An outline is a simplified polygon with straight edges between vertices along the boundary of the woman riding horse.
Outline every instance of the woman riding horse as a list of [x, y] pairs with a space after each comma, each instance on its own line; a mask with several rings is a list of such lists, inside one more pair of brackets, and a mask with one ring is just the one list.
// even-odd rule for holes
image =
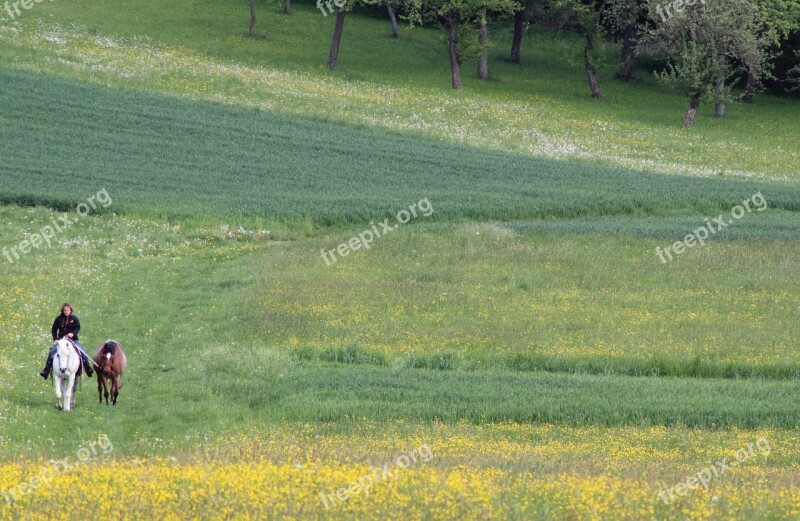
[[[92, 377], [93, 374], [92, 363], [78, 339], [78, 333], [80, 330], [80, 323], [77, 316], [74, 316], [72, 306], [68, 303], [63, 303], [60, 314], [55, 320], [52, 326], [51, 330], [54, 343], [61, 338], [66, 337], [73, 341], [79, 348], [81, 359], [83, 362], [84, 369], [88, 377]], [[39, 373], [43, 378], [47, 379], [52, 369], [53, 361], [57, 347], [54, 345], [51, 349], [48, 356], [45, 368]]]

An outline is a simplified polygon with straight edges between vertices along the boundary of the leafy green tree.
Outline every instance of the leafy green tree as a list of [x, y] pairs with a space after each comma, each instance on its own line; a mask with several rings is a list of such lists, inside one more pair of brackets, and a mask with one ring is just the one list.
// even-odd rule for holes
[[[464, 35], [471, 35], [475, 32], [469, 30], [469, 26], [474, 23], [480, 23], [480, 19], [488, 11], [499, 13], [512, 13], [518, 6], [516, 0], [411, 0], [408, 4], [410, 9], [410, 16], [412, 23], [422, 23], [423, 17], [429, 14], [433, 15], [444, 28], [446, 32], [448, 55], [450, 63], [452, 87], [457, 90], [461, 88], [462, 84], [460, 68], [464, 60], [470, 52], [464, 50], [475, 48], [472, 44], [464, 39]], [[479, 44], [484, 50], [489, 38], [486, 34], [485, 42], [481, 45], [483, 38], [479, 36]]]
[[553, 5], [568, 12], [585, 38], [583, 57], [584, 65], [592, 97], [598, 99], [603, 97], [601, 88], [597, 79], [596, 64], [598, 57], [596, 51], [596, 43], [603, 33], [602, 21], [601, 17], [606, 5], [606, 0], [554, 0]]
[[615, 77], [624, 81], [631, 81], [636, 78], [639, 41], [644, 27], [648, 20], [648, 4], [646, 0], [607, 0], [606, 7], [603, 14], [604, 25], [617, 34], [621, 34], [623, 42], [619, 67]]
[[681, 0], [674, 2], [668, 16], [663, 15], [666, 8], [652, 0], [650, 5], [652, 18], [656, 21], [656, 26], [648, 32], [648, 42], [660, 51], [668, 60], [667, 68], [656, 75], [665, 84], [679, 88], [689, 95], [690, 102], [683, 124], [687, 128], [693, 125], [701, 100], [713, 100], [716, 105], [716, 116], [723, 117], [726, 103], [736, 101], [730, 89], [748, 68], [758, 79], [768, 74], [769, 48], [773, 38], [768, 27], [760, 17], [758, 9], [749, 0], [729, 0], [725, 2], [688, 3]]
[[[789, 35], [793, 31], [800, 28], [800, 0], [755, 0], [755, 4], [758, 10], [759, 17], [764, 23], [765, 37], [771, 39], [773, 47], [777, 48]], [[755, 92], [760, 85], [760, 79], [756, 72], [759, 68], [758, 60], [765, 57], [756, 55], [744, 59], [755, 59], [756, 65], [746, 61], [747, 77], [744, 98], [744, 102], [751, 103]], [[769, 64], [761, 64], [762, 68], [769, 68]]]

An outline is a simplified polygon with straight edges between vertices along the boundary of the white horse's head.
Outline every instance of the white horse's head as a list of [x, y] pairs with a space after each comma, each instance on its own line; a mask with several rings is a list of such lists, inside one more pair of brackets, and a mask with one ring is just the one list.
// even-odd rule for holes
[[66, 338], [61, 338], [56, 343], [57, 349], [54, 364], [57, 376], [66, 375], [76, 372], [80, 364], [80, 360], [71, 341]]

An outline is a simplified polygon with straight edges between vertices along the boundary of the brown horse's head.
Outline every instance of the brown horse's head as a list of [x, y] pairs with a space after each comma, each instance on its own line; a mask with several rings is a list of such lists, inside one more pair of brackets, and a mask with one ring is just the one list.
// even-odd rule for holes
[[112, 342], [106, 342], [103, 347], [102, 352], [101, 363], [102, 361], [101, 369], [107, 376], [111, 376], [114, 371], [114, 358], [116, 350], [116, 343]]
[[120, 374], [120, 360], [118, 359], [121, 353], [120, 346], [114, 341], [106, 341], [96, 353], [94, 361], [99, 371], [109, 378], [116, 374]]

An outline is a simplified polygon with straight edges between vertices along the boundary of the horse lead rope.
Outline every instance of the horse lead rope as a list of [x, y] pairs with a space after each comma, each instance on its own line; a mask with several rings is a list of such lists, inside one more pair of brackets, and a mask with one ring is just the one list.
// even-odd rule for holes
[[81, 353], [91, 360], [92, 360], [92, 357], [89, 357], [89, 356], [75, 341], [70, 338], [68, 338], [69, 342]]

